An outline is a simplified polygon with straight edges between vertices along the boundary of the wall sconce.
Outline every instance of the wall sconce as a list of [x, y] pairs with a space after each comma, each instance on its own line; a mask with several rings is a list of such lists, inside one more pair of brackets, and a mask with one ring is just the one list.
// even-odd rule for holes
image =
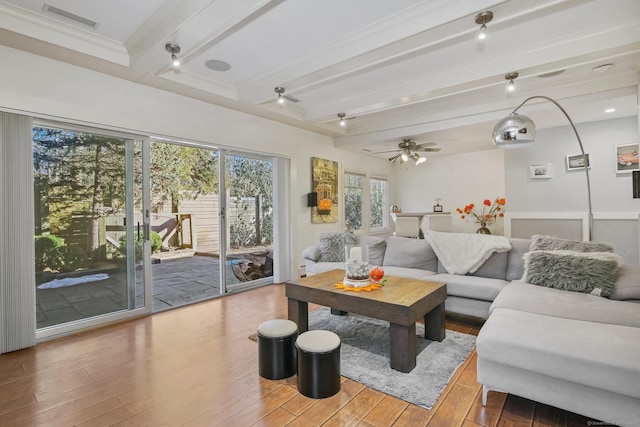
[[318, 193], [316, 192], [311, 192], [307, 194], [307, 206], [310, 207], [316, 207], [317, 205]]

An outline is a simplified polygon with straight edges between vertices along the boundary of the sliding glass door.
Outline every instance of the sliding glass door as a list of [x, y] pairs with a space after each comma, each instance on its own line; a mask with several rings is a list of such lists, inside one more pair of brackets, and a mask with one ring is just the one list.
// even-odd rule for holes
[[224, 281], [227, 292], [257, 285], [273, 282], [274, 256], [273, 250], [274, 236], [274, 180], [272, 159], [244, 153], [224, 152], [224, 179], [221, 180], [225, 190], [223, 221], [225, 225], [225, 239], [223, 248], [226, 255], [225, 260]]
[[148, 271], [145, 262], [150, 252], [148, 211], [145, 203], [149, 194], [143, 190], [143, 152], [148, 142], [114, 133], [77, 128], [41, 125], [33, 128], [35, 210], [36, 288], [37, 330], [69, 325], [66, 329], [88, 326], [86, 321], [129, 311], [145, 309], [145, 281]]

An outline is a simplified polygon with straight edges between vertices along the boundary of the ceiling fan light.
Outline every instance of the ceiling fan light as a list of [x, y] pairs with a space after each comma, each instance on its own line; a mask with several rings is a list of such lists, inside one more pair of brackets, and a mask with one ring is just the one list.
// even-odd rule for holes
[[418, 156], [418, 158], [419, 159], [415, 160], [415, 164], [418, 165], [422, 164], [422, 163], [426, 162], [427, 158], [426, 157]]
[[510, 92], [516, 91], [515, 90], [515, 84], [513, 80], [510, 80], [507, 86], [507, 90]]
[[409, 160], [409, 156], [407, 152], [405, 151], [401, 154], [401, 158], [403, 162], [405, 162]]

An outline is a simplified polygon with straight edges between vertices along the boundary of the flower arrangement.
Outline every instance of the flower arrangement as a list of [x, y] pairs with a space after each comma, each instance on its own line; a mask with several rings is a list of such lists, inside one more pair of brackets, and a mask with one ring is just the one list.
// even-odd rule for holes
[[473, 203], [466, 206], [462, 209], [456, 208], [462, 219], [469, 217], [473, 217], [478, 224], [483, 228], [496, 222], [497, 217], [503, 217], [504, 215], [503, 209], [506, 202], [505, 198], [496, 198], [493, 202], [488, 199], [484, 199], [481, 211], [477, 209]]

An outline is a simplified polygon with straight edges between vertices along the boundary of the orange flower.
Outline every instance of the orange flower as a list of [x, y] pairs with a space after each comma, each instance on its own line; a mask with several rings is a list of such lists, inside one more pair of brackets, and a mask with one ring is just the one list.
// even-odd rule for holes
[[457, 207], [456, 210], [460, 215], [461, 219], [464, 219], [468, 217], [473, 217], [477, 223], [484, 227], [485, 227], [494, 223], [498, 217], [504, 217], [504, 210], [503, 206], [507, 203], [505, 198], [496, 198], [493, 202], [489, 199], [484, 199], [482, 205], [482, 209], [476, 209], [473, 203], [467, 205], [462, 209]]

